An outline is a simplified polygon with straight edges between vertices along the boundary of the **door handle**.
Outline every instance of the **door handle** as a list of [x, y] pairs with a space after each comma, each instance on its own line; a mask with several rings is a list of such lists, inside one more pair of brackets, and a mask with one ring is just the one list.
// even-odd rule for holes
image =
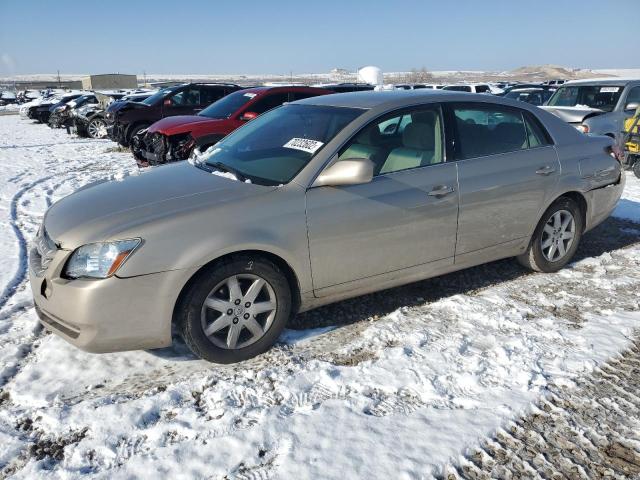
[[547, 165], [536, 170], [535, 174], [546, 176], [551, 174], [555, 172], [557, 170], [553, 167]]
[[456, 190], [452, 187], [450, 187], [445, 185], [441, 185], [436, 187], [435, 187], [427, 194], [428, 196], [441, 197], [449, 194], [454, 192]]

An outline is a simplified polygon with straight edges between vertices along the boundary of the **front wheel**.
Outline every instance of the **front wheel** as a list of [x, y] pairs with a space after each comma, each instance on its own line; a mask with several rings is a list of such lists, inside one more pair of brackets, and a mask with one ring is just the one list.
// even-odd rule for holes
[[526, 267], [539, 272], [554, 272], [559, 270], [567, 264], [573, 256], [578, 247], [581, 236], [584, 229], [582, 212], [574, 200], [566, 197], [561, 197], [548, 208], [537, 226], [526, 252], [517, 257], [519, 262]]
[[105, 138], [107, 134], [106, 125], [105, 120], [98, 118], [94, 118], [88, 123], [87, 128], [87, 133], [90, 138], [99, 139]]
[[234, 363], [251, 358], [269, 349], [277, 339], [285, 326], [291, 313], [291, 291], [287, 279], [277, 265], [261, 257], [239, 256], [213, 265], [199, 274], [185, 293], [176, 313], [176, 321], [183, 339], [196, 356], [209, 361], [219, 363]]

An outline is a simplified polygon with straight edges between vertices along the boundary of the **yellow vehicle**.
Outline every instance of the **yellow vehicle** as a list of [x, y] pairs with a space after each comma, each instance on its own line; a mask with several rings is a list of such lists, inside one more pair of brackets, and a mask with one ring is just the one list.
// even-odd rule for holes
[[634, 116], [626, 120], [624, 126], [624, 134], [623, 145], [625, 154], [624, 163], [626, 167], [632, 169], [635, 175], [640, 179], [640, 107], [638, 107]]

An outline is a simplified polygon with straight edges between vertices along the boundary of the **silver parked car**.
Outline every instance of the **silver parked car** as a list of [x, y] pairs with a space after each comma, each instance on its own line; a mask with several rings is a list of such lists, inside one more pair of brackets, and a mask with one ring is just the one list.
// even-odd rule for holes
[[339, 300], [516, 255], [523, 264], [543, 273], [557, 271], [571, 259], [583, 233], [604, 220], [616, 205], [624, 185], [620, 164], [611, 156], [612, 139], [586, 136], [550, 114], [527, 104], [498, 97], [460, 93], [421, 90], [348, 93], [306, 99], [279, 107], [238, 129], [199, 158], [149, 170], [138, 175], [85, 188], [55, 203], [47, 212], [30, 257], [30, 281], [42, 324], [78, 347], [94, 352], [165, 347], [172, 343], [172, 324], [197, 356], [216, 362], [235, 362], [255, 356], [273, 345], [292, 314]]
[[597, 79], [593, 80], [580, 80], [567, 82], [558, 89], [542, 108], [552, 113], [584, 133], [595, 135], [605, 135], [620, 141], [625, 120], [633, 116], [640, 103], [640, 79], [633, 80], [617, 79]]

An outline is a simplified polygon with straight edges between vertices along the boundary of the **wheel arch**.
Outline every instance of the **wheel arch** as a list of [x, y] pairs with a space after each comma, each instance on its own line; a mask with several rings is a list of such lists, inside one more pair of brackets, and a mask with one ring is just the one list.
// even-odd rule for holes
[[301, 290], [299, 280], [294, 270], [288, 262], [281, 257], [269, 251], [256, 249], [249, 249], [245, 250], [240, 250], [222, 255], [201, 266], [187, 281], [183, 286], [175, 302], [172, 314], [172, 323], [175, 323], [177, 311], [181, 306], [185, 295], [188, 290], [203, 272], [207, 269], [218, 263], [240, 256], [253, 256], [265, 258], [278, 266], [282, 271], [286, 278], [290, 288], [292, 301], [291, 310], [293, 314], [297, 313], [301, 304]]

